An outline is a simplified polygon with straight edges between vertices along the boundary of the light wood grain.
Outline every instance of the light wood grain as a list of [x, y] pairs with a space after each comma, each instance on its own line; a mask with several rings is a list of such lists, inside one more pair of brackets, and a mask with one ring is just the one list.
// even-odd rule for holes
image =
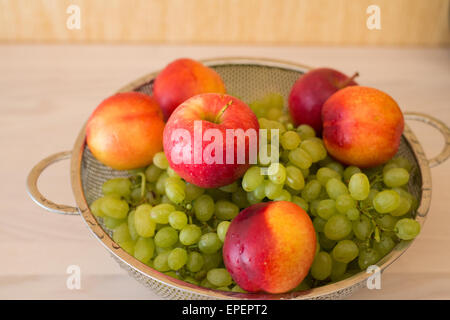
[[[449, 49], [376, 49], [316, 47], [278, 47], [152, 46], [1, 45], [0, 50], [0, 112], [0, 149], [2, 153], [0, 160], [0, 199], [2, 204], [0, 211], [0, 299], [61, 299], [156, 299], [155, 295], [130, 277], [119, 267], [102, 246], [90, 233], [81, 218], [76, 216], [66, 217], [46, 212], [29, 199], [25, 190], [25, 179], [31, 167], [44, 157], [63, 150], [70, 150], [81, 127], [98, 103], [123, 85], [166, 64], [181, 55], [198, 59], [219, 56], [254, 56], [283, 59], [312, 66], [330, 66], [348, 73], [358, 70], [360, 74], [359, 83], [381, 89], [392, 95], [404, 110], [429, 113], [450, 125], [450, 73]], [[450, 196], [450, 160], [432, 170], [433, 192], [430, 215], [421, 234], [408, 251], [383, 274], [381, 290], [361, 290], [352, 297], [358, 299], [431, 298], [450, 299], [450, 232]], [[69, 161], [56, 164], [45, 171], [39, 183], [40, 190], [50, 199], [65, 204], [74, 205], [69, 178]], [[410, 123], [430, 158], [442, 149], [442, 139], [435, 130], [418, 123]], [[81, 269], [81, 290], [68, 290], [65, 285], [67, 277], [66, 268], [70, 265], [79, 265]]]
[[[429, 45], [448, 45], [450, 41], [450, 33], [448, 25], [449, 0], [358, 0], [188, 0], [55, 0], [0, 0], [0, 40], [7, 41], [131, 42], [198, 43], [230, 43], [289, 44], [293, 45], [306, 44]], [[70, 30], [65, 26], [69, 15], [65, 12], [70, 4], [78, 5], [81, 10], [81, 30]], [[381, 12], [381, 30], [369, 30], [365, 25], [369, 16], [366, 12], [368, 5], [379, 5]]]

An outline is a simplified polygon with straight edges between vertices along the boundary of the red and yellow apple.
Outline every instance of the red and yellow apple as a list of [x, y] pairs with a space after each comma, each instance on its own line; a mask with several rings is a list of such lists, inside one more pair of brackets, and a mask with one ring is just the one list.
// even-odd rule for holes
[[192, 96], [203, 93], [226, 93], [225, 86], [221, 78], [215, 71], [192, 59], [182, 58], [174, 61], [165, 67], [158, 75], [155, 80], [153, 88], [153, 95], [161, 107], [166, 121], [175, 109], [183, 102]]
[[229, 227], [225, 239], [223, 249], [223, 256], [225, 265], [232, 277], [241, 288], [250, 292], [264, 291], [270, 293], [282, 293], [291, 290], [300, 284], [308, 273], [314, 259], [316, 248], [316, 234], [311, 220], [306, 212], [296, 204], [286, 201], [274, 201], [255, 204], [243, 210], [234, 218]]
[[128, 170], [142, 167], [151, 163], [154, 154], [162, 150], [162, 138], [164, 127], [164, 123], [161, 110], [156, 101], [149, 96], [142, 93], [132, 92], [118, 93], [104, 100], [93, 112], [88, 121], [86, 128], [86, 141], [91, 151], [97, 160], [110, 167], [117, 170]]
[[[259, 125], [256, 117], [252, 110], [242, 101], [234, 97], [225, 94], [207, 93], [195, 96], [185, 101], [175, 110], [165, 126], [163, 140], [165, 154], [171, 168], [188, 182], [204, 188], [216, 188], [230, 184], [242, 176], [249, 167], [250, 159], [256, 162]], [[227, 140], [227, 131], [229, 136]]]
[[387, 94], [377, 89], [359, 86], [351, 86], [338, 91], [329, 98], [325, 103], [322, 110], [323, 126], [323, 141], [330, 155], [348, 165], [353, 165], [364, 168], [377, 166], [386, 162], [394, 156], [398, 149], [404, 126], [404, 121], [402, 113], [397, 103]]
[[310, 71], [303, 75], [294, 83], [289, 96], [288, 102], [290, 114], [293, 120], [295, 125], [307, 124], [314, 128], [317, 134], [321, 136], [322, 126], [321, 111], [324, 103], [333, 93], [347, 86], [353, 86], [358, 84], [353, 80], [357, 74], [350, 78], [338, 71], [330, 68], [318, 68]]

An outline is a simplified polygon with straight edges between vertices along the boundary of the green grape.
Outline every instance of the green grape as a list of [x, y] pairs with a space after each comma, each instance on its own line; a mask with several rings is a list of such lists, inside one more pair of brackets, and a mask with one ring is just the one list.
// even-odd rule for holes
[[226, 287], [217, 287], [216, 291], [217, 290], [222, 291], [231, 291], [230, 288]]
[[168, 167], [166, 171], [169, 177], [181, 179], [181, 178], [175, 170], [170, 167]]
[[368, 197], [365, 200], [361, 201], [362, 206], [366, 208], [374, 206], [373, 205], [373, 200], [375, 197], [379, 192], [379, 190], [375, 189], [370, 189]]
[[140, 236], [139, 235], [137, 232], [135, 225], [135, 210], [132, 210], [129, 214], [127, 220], [129, 231], [130, 235], [132, 240], [138, 240], [136, 239]]
[[330, 217], [325, 225], [324, 229], [324, 233], [326, 237], [332, 240], [339, 240], [343, 239], [351, 233], [352, 229], [352, 223], [345, 215], [337, 214]]
[[266, 181], [264, 184], [265, 190], [265, 194], [270, 200], [274, 200], [276, 198], [280, 195], [281, 195], [283, 189], [283, 185], [273, 183], [272, 181]]
[[156, 223], [151, 218], [150, 214], [152, 207], [151, 205], [147, 204], [142, 204], [136, 208], [134, 221], [135, 219], [135, 227], [138, 234], [143, 237], [150, 237], [154, 235], [155, 231]]
[[275, 201], [291, 201], [292, 195], [285, 189], [282, 190], [280, 195], [273, 200]]
[[215, 252], [217, 253], [209, 254], [205, 254], [203, 255], [204, 263], [203, 269], [207, 271], [212, 270], [210, 269], [217, 268], [222, 262], [222, 252]]
[[401, 156], [397, 157], [395, 157], [395, 158], [390, 161], [393, 161], [399, 168], [403, 168], [406, 169], [409, 173], [412, 169], [412, 165], [410, 161], [405, 158]]
[[270, 107], [278, 109], [282, 110], [284, 106], [284, 100], [283, 96], [278, 93], [269, 93], [265, 95], [262, 101], [265, 105], [272, 106]]
[[369, 266], [373, 265], [378, 262], [380, 258], [381, 258], [379, 253], [375, 250], [371, 248], [367, 248], [360, 250], [358, 261], [358, 264], [361, 270], [366, 270]]
[[338, 172], [326, 167], [325, 167], [318, 169], [318, 170], [316, 174], [316, 179], [323, 185], [321, 186], [326, 186], [327, 182], [331, 179], [334, 178], [339, 180], [341, 177]]
[[288, 163], [289, 161], [289, 155], [290, 151], [288, 150], [283, 150], [280, 155], [281, 162], [284, 163]]
[[120, 244], [127, 241], [131, 241], [132, 240], [129, 232], [128, 225], [126, 222], [123, 222], [123, 223], [116, 227], [113, 231], [113, 239], [116, 243]]
[[332, 269], [332, 261], [331, 257], [327, 252], [321, 251], [315, 257], [310, 271], [313, 278], [319, 280], [324, 280], [330, 276]]
[[242, 293], [246, 293], [248, 292], [242, 289], [242, 288], [237, 285], [236, 285], [230, 290], [233, 292]]
[[133, 201], [136, 202], [140, 200], [141, 200], [142, 196], [141, 195], [141, 188], [140, 187], [133, 189], [131, 192], [130, 196]]
[[103, 221], [105, 225], [108, 229], [114, 229], [118, 226], [122, 224], [125, 220], [126, 219], [117, 219], [106, 216], [106, 217], [103, 218]]
[[198, 245], [199, 250], [203, 253], [210, 254], [216, 253], [222, 246], [222, 243], [217, 234], [218, 233], [214, 233], [210, 232], [210, 233], [203, 234], [200, 238]]
[[166, 181], [168, 177], [168, 175], [166, 172], [162, 172], [157, 181], [155, 186], [156, 188], [157, 193], [162, 195], [163, 194], [165, 193], [165, 189]]
[[355, 202], [351, 196], [347, 194], [340, 194], [336, 199], [336, 208], [338, 212], [344, 214], [349, 210], [356, 207], [356, 206]]
[[194, 200], [196, 199], [204, 193], [204, 189], [201, 188], [193, 184], [189, 183], [186, 184], [185, 193], [185, 200], [189, 202]]
[[269, 173], [269, 180], [273, 182], [274, 183], [283, 185], [286, 179], [286, 169], [283, 164], [279, 163], [272, 163], [269, 167], [268, 171]]
[[222, 191], [230, 193], [233, 193], [237, 191], [239, 187], [236, 181], [230, 184], [219, 188]]
[[286, 131], [281, 138], [281, 141], [280, 141], [283, 148], [287, 150], [291, 150], [295, 149], [299, 145], [301, 141], [300, 137], [296, 132], [292, 131]]
[[270, 108], [267, 112], [266, 115], [267, 119], [272, 120], [277, 120], [281, 117], [283, 113], [282, 110], [274, 108]]
[[335, 178], [332, 178], [327, 181], [326, 186], [326, 190], [329, 197], [333, 199], [337, 199], [340, 195], [349, 193], [347, 188], [343, 182]]
[[319, 216], [318, 216], [313, 219], [313, 223], [314, 229], [318, 232], [323, 232], [324, 230], [325, 225], [327, 221]]
[[178, 232], [173, 228], [168, 226], [162, 228], [158, 230], [154, 237], [155, 245], [158, 247], [165, 248], [169, 248], [173, 246], [178, 240]]
[[126, 218], [129, 210], [129, 206], [127, 202], [110, 196], [105, 196], [101, 202], [100, 203], [100, 209], [102, 213], [107, 216], [113, 218], [118, 219], [122, 219]]
[[307, 211], [309, 210], [309, 206], [307, 201], [306, 200], [302, 198], [297, 196], [293, 196], [291, 201], [299, 206], [304, 210]]
[[312, 160], [312, 162], [317, 162], [323, 159], [327, 156], [327, 152], [323, 144], [320, 139], [316, 138], [311, 138], [301, 142], [300, 147], [300, 148], [304, 150], [311, 156]]
[[210, 289], [215, 289], [215, 286], [212, 284], [205, 278], [200, 284], [200, 286]]
[[97, 217], [105, 217], [105, 214], [102, 212], [101, 207], [101, 203], [103, 200], [103, 198], [98, 198], [90, 205], [90, 209], [93, 214]]
[[341, 176], [343, 176], [344, 172], [344, 168], [342, 164], [338, 162], [334, 161], [332, 161], [327, 164], [326, 163], [326, 168], [327, 167], [337, 172]]
[[360, 220], [357, 220], [352, 222], [352, 227], [354, 234], [358, 239], [362, 240], [366, 240], [371, 234], [373, 230], [373, 226], [370, 220], [365, 215], [361, 215], [359, 219]]
[[223, 221], [219, 223], [217, 227], [217, 234], [219, 238], [222, 242], [224, 242], [226, 235], [226, 234], [231, 223], [228, 221]]
[[382, 169], [383, 174], [389, 170], [393, 168], [398, 168], [398, 165], [393, 161], [391, 160], [383, 166], [383, 171]]
[[188, 259], [188, 255], [186, 250], [182, 248], [173, 248], [175, 249], [171, 250], [168, 256], [168, 266], [173, 270], [178, 270], [182, 268], [186, 263]]
[[209, 270], [207, 274], [207, 278], [210, 283], [218, 287], [224, 287], [228, 286], [232, 284], [232, 280], [231, 276], [225, 268], [216, 268]]
[[305, 169], [301, 169], [300, 167], [300, 169], [302, 173], [303, 177], [305, 177], [309, 178], [310, 174], [310, 172], [309, 168]]
[[420, 232], [420, 225], [416, 220], [409, 218], [405, 218], [398, 220], [394, 228], [394, 231], [398, 238], [404, 240], [411, 240], [415, 238]]
[[181, 179], [173, 177], [169, 177], [166, 179], [165, 188], [165, 193], [169, 199], [173, 202], [177, 204], [181, 203], [185, 198], [185, 184]]
[[258, 166], [254, 166], [250, 168], [249, 168], [244, 175], [242, 181], [242, 187], [245, 191], [249, 192], [254, 190], [262, 183], [263, 183], [264, 178], [261, 174], [261, 170]]
[[245, 208], [249, 206], [249, 203], [247, 199], [247, 194], [243, 189], [239, 188], [236, 192], [232, 194], [232, 200], [240, 209]]
[[380, 255], [380, 257], [384, 257], [387, 254], [392, 251], [392, 250], [395, 246], [395, 243], [391, 236], [386, 233], [387, 232], [382, 232], [380, 237], [380, 241], [378, 242], [375, 241], [373, 247]]
[[318, 214], [317, 210], [321, 200], [317, 199], [312, 201], [311, 200], [310, 207], [310, 213], [314, 216], [318, 216]]
[[194, 279], [193, 277], [189, 276], [188, 276], [182, 280], [184, 281], [191, 284], [195, 285], [199, 285], [199, 282]]
[[131, 255], [134, 255], [135, 243], [133, 240], [128, 240], [130, 241], [125, 241], [121, 243], [120, 242], [120, 247], [126, 252]]
[[398, 207], [394, 210], [390, 212], [390, 215], [397, 217], [403, 216], [404, 215], [410, 211], [411, 207], [412, 204], [410, 200], [406, 198], [401, 196], [400, 199]]
[[251, 205], [261, 202], [261, 199], [258, 199], [253, 192], [249, 192], [248, 194], [247, 192], [247, 199], [250, 205]]
[[193, 206], [195, 215], [197, 219], [203, 222], [210, 220], [215, 211], [215, 207], [213, 198], [211, 196], [204, 194], [206, 195], [202, 195], [195, 200]]
[[170, 268], [168, 264], [168, 257], [170, 253], [170, 251], [166, 251], [157, 255], [153, 261], [153, 266], [156, 270], [161, 272], [165, 272], [170, 270]]
[[[261, 146], [261, 148], [265, 148], [266, 153], [260, 151], [258, 154], [258, 163], [263, 166], [267, 166], [274, 160], [276, 160], [273, 162], [277, 162], [278, 158], [275, 159], [272, 159], [272, 145], [269, 143], [267, 143], [266, 146]], [[276, 151], [276, 149], [273, 150]]]
[[348, 183], [353, 175], [357, 173], [361, 173], [361, 171], [358, 167], [354, 166], [349, 166], [344, 170], [343, 177], [345, 182]]
[[316, 179], [312, 179], [307, 183], [302, 191], [301, 195], [306, 201], [310, 201], [314, 200], [318, 198], [321, 192], [322, 186], [318, 180]]
[[333, 249], [337, 242], [333, 240], [329, 239], [322, 233], [320, 233], [319, 236], [319, 241], [320, 247], [326, 251], [329, 251]]
[[163, 170], [164, 170], [168, 169], [169, 165], [169, 164], [165, 155], [163, 151], [156, 153], [153, 158], [153, 164], [159, 168]]
[[216, 188], [208, 188], [210, 189], [206, 189], [206, 194], [212, 197], [214, 201], [223, 200], [230, 200], [231, 196], [230, 193], [226, 192]]
[[179, 238], [180, 242], [184, 245], [188, 245], [186, 246], [192, 245], [198, 242], [202, 234], [201, 229], [196, 225], [190, 224], [186, 226], [180, 231]]
[[407, 170], [403, 168], [394, 168], [387, 170], [383, 175], [383, 181], [385, 185], [392, 188], [395, 187], [399, 187], [407, 184], [409, 180], [409, 174]]
[[302, 140], [306, 140], [304, 139], [315, 137], [315, 133], [316, 134], [314, 130], [311, 126], [305, 124], [301, 124], [303, 125], [298, 126], [296, 130]]
[[268, 181], [265, 180], [262, 184], [258, 186], [255, 190], [250, 193], [252, 193], [254, 198], [260, 200], [264, 199], [265, 195], [265, 185]]
[[301, 171], [297, 168], [293, 166], [287, 166], [286, 171], [286, 185], [292, 189], [296, 191], [302, 190], [305, 186], [305, 183], [303, 175]]
[[364, 173], [356, 173], [351, 176], [348, 186], [348, 189], [352, 198], [356, 200], [363, 200], [367, 198], [369, 194], [370, 190], [370, 185], [369, 181], [367, 177]]
[[134, 257], [144, 263], [146, 263], [152, 258], [154, 253], [155, 247], [153, 239], [149, 238], [145, 238], [139, 237], [139, 238], [136, 242], [134, 252]]
[[215, 215], [218, 219], [223, 220], [230, 220], [237, 216], [239, 212], [239, 207], [233, 203], [228, 201], [220, 200], [215, 204]]
[[184, 228], [187, 224], [188, 220], [187, 216], [184, 212], [180, 211], [174, 211], [170, 213], [168, 220], [170, 226], [177, 230], [180, 230]]
[[348, 263], [355, 259], [358, 255], [359, 253], [359, 249], [357, 245], [353, 241], [349, 240], [340, 240], [333, 249], [331, 254], [334, 260], [335, 260], [342, 263]]
[[353, 207], [346, 211], [345, 213], [347, 217], [350, 221], [355, 221], [359, 219], [360, 215], [360, 211], [356, 208]]
[[104, 195], [113, 194], [120, 195], [118, 196], [126, 197], [130, 195], [131, 193], [131, 181], [127, 178], [112, 178], [114, 179], [107, 180], [102, 186], [102, 191]]
[[393, 231], [396, 223], [398, 220], [398, 219], [389, 214], [385, 214], [376, 219], [377, 224], [383, 229], [386, 230]]
[[193, 251], [188, 254], [186, 265], [187, 269], [191, 272], [197, 272], [201, 270], [204, 264], [204, 260], [203, 256], [199, 253], [195, 251]]
[[337, 281], [341, 280], [343, 276], [347, 270], [347, 263], [344, 263], [333, 260], [332, 263], [332, 268], [331, 272], [330, 277], [332, 281]]
[[163, 170], [157, 167], [156, 165], [152, 164], [150, 166], [149, 165], [145, 171], [146, 180], [149, 182], [153, 183], [157, 181], [163, 171]]
[[169, 222], [169, 215], [173, 212], [175, 211], [175, 207], [172, 205], [167, 203], [163, 203], [151, 208], [150, 215], [151, 219], [155, 222], [161, 224], [168, 224]]
[[317, 215], [326, 220], [327, 220], [331, 217], [336, 213], [335, 201], [332, 199], [326, 199], [320, 201], [317, 208]]
[[309, 153], [307, 152], [303, 149], [299, 147], [289, 152], [288, 156], [288, 160], [293, 164], [299, 168], [302, 169], [308, 169], [312, 164], [313, 160]]
[[400, 197], [398, 193], [392, 190], [384, 190], [376, 194], [373, 200], [373, 206], [378, 213], [386, 213], [391, 212], [397, 209], [400, 203]]

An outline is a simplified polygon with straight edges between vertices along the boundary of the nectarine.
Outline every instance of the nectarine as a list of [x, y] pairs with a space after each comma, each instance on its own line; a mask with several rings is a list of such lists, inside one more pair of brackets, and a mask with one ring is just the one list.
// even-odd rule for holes
[[281, 293], [286, 292], [298, 286], [308, 273], [314, 259], [316, 248], [316, 234], [311, 220], [306, 212], [296, 204], [286, 201], [276, 201], [255, 204], [241, 211], [231, 223], [226, 234], [223, 250], [223, 256], [225, 265], [232, 277], [241, 288], [250, 292], [264, 291], [270, 293]]
[[156, 101], [149, 96], [142, 93], [134, 92], [129, 92], [125, 93], [119, 93], [104, 100], [95, 110], [89, 118], [86, 128], [86, 140], [89, 147], [94, 156], [102, 163], [116, 170], [128, 170], [142, 167], [151, 163], [154, 154], [162, 150], [162, 138], [164, 127], [164, 123], [161, 111]]

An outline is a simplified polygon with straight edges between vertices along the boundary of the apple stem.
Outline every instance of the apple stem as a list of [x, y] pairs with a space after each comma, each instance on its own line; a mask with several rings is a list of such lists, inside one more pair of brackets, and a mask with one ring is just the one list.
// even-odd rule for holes
[[214, 123], [219, 123], [219, 121], [221, 117], [226, 110], [233, 102], [231, 99], [219, 112], [215, 119]]
[[353, 76], [349, 78], [342, 83], [337, 87], [340, 89], [344, 88], [345, 87], [357, 77], [360, 75], [358, 74], [360, 73], [356, 72], [352, 75]]

